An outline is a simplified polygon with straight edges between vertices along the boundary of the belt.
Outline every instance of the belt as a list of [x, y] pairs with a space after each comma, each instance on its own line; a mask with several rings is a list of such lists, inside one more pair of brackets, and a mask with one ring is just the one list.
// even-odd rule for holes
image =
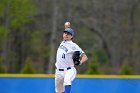
[[[60, 71], [65, 71], [65, 69], [58, 69]], [[72, 67], [68, 67], [67, 69], [66, 67], [66, 70], [72, 69], [70, 68]]]

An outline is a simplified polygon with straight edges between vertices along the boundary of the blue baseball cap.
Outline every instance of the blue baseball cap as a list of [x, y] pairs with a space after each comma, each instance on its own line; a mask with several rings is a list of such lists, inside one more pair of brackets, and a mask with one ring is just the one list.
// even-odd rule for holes
[[63, 31], [66, 32], [68, 32], [73, 35], [71, 36], [74, 36], [74, 30], [70, 28], [67, 28]]

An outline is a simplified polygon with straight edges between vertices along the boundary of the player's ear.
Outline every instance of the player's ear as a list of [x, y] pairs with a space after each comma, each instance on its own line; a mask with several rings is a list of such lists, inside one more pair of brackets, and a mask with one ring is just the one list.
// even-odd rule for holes
[[72, 41], [73, 37], [73, 35], [71, 38]]

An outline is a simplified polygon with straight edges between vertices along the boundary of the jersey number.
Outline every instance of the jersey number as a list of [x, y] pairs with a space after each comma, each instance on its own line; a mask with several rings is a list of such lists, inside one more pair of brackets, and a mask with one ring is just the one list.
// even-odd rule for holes
[[62, 57], [63, 58], [65, 59], [65, 54], [63, 52]]

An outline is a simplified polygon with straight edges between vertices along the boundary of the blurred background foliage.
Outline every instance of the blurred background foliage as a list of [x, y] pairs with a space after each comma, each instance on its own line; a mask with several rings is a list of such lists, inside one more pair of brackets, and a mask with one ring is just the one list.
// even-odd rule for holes
[[64, 28], [64, 24], [66, 21], [70, 21], [74, 30], [76, 34], [74, 38], [74, 42], [75, 42], [84, 50], [87, 55], [89, 59], [86, 63], [80, 66], [76, 67], [79, 74], [126, 74], [130, 75], [135, 74], [140, 75], [140, 19], [140, 0], [106, 0], [108, 1], [100, 0], [70, 0], [72, 1], [66, 0], [1, 0], [0, 3], [0, 73], [42, 73], [53, 74], [55, 70], [55, 61], [56, 51], [62, 39], [62, 35]]

